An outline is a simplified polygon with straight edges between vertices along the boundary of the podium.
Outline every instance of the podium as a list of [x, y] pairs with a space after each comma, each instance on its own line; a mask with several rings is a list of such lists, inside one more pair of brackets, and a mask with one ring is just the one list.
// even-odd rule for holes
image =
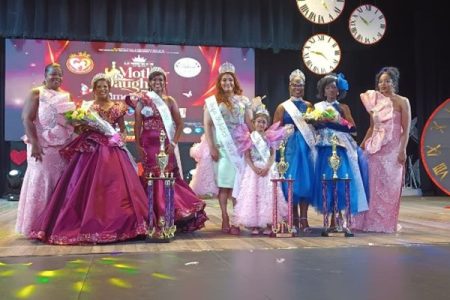
[[[350, 178], [335, 178], [329, 179], [323, 178], [321, 182], [322, 186], [323, 217], [323, 229], [321, 235], [328, 238], [330, 232], [339, 232], [344, 233], [345, 237], [353, 237], [354, 235], [351, 231], [349, 227], [351, 224], [351, 216], [350, 193]], [[338, 183], [344, 182], [345, 196], [345, 200], [346, 204], [345, 213], [346, 224], [345, 225], [341, 214], [339, 213], [338, 204]], [[332, 200], [330, 204], [332, 205], [332, 214], [335, 218], [335, 222], [336, 228], [330, 228], [328, 220], [330, 215], [328, 207], [328, 187], [331, 186], [332, 196]]]
[[[168, 173], [166, 177], [153, 177], [150, 175], [147, 179], [147, 188], [149, 211], [148, 220], [149, 218], [149, 228], [146, 239], [146, 242], [153, 243], [166, 243], [171, 241], [175, 236], [176, 229], [175, 220], [174, 191], [174, 185], [175, 179], [171, 173], [169, 177]], [[153, 206], [154, 208], [154, 186], [159, 182], [163, 182], [164, 190], [164, 200], [165, 204], [164, 215], [157, 220], [155, 220]]]
[[[293, 218], [292, 213], [293, 207], [292, 203], [293, 199], [293, 185], [294, 179], [279, 178], [277, 179], [271, 179], [273, 186], [272, 192], [273, 194], [273, 201], [272, 224], [272, 232], [271, 237], [294, 237], [297, 233], [296, 229], [293, 225]], [[285, 220], [278, 220], [278, 191], [277, 193], [278, 186], [286, 182], [288, 185], [288, 200], [287, 198], [288, 206], [288, 215], [287, 224]], [[285, 201], [282, 198], [281, 201]]]

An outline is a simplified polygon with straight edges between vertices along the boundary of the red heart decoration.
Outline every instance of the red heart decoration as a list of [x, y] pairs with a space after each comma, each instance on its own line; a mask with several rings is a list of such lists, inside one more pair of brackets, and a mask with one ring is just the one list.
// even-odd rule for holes
[[26, 150], [15, 150], [15, 149], [10, 152], [10, 158], [13, 163], [18, 166], [22, 165], [26, 160], [27, 158], [27, 154]]

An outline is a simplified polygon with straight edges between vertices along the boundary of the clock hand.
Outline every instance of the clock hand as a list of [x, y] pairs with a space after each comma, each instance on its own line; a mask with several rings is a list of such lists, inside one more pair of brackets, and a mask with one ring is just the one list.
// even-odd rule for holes
[[374, 17], [370, 22], [369, 20], [369, 24], [371, 24], [375, 19]]
[[311, 51], [311, 53], [312, 53], [319, 56], [323, 57], [324, 59], [328, 61], [327, 57], [321, 52], [319, 51]]
[[360, 19], [367, 25], [369, 25], [369, 22], [366, 20], [361, 16], [360, 15]]
[[323, 0], [321, 2], [321, 3], [326, 10], [328, 11], [329, 10], [327, 5], [325, 1]]

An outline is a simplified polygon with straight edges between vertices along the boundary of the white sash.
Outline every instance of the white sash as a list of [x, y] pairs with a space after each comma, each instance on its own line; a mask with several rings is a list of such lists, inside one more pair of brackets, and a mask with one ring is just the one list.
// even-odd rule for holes
[[227, 127], [220, 110], [214, 95], [206, 99], [205, 103], [211, 118], [215, 127], [217, 137], [220, 144], [225, 150], [228, 157], [235, 167], [238, 172], [241, 170], [242, 163], [242, 159], [239, 153], [231, 135]]
[[255, 131], [253, 131], [250, 136], [253, 143], [253, 144], [262, 158], [265, 163], [267, 163], [270, 157], [270, 148], [269, 148], [267, 143], [263, 138], [259, 132]]
[[312, 157], [315, 157], [314, 153], [316, 152], [315, 145], [316, 144], [315, 137], [314, 133], [309, 124], [306, 123], [302, 117], [302, 114], [291, 100], [288, 100], [282, 103], [282, 104], [285, 109], [291, 117], [293, 119], [294, 123], [298, 129], [301, 133], [312, 152], [314, 156]]
[[[166, 103], [158, 94], [153, 91], [147, 91], [146, 96], [151, 100], [152, 100], [158, 110], [158, 111], [161, 116], [163, 123], [169, 142], [173, 141], [176, 130], [174, 121], [171, 113], [169, 108]], [[181, 179], [183, 175], [181, 162], [178, 145], [176, 145], [174, 151]]]

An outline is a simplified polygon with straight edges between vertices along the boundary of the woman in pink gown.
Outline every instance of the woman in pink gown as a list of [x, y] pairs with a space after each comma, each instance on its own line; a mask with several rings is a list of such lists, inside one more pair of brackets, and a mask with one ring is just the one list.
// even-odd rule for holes
[[[175, 223], [178, 231], [185, 232], [190, 232], [203, 228], [206, 220], [208, 219], [204, 210], [206, 204], [195, 195], [186, 182], [181, 178], [180, 163], [177, 144], [179, 140], [183, 126], [177, 103], [174, 98], [164, 95], [166, 83], [166, 76], [164, 70], [159, 67], [153, 67], [150, 72], [149, 79], [150, 91], [142, 95], [135, 108], [135, 136], [138, 153], [144, 167], [143, 182], [150, 173], [154, 176], [160, 176], [160, 171], [156, 160], [156, 156], [159, 152], [160, 146], [160, 133], [162, 129], [166, 135], [165, 145], [166, 151], [169, 155], [168, 164], [165, 171], [173, 174], [175, 178], [174, 191]], [[159, 225], [159, 220], [164, 216], [165, 208], [165, 202], [163, 182], [158, 180], [154, 187], [154, 211], [156, 223], [155, 225]]]
[[371, 114], [371, 125], [361, 145], [365, 150], [368, 156], [370, 192], [369, 210], [356, 216], [352, 226], [356, 230], [391, 233], [397, 231], [397, 227], [404, 173], [404, 166], [406, 159], [406, 147], [408, 142], [411, 117], [410, 105], [408, 99], [397, 94], [399, 77], [399, 71], [393, 67], [385, 67], [376, 76], [377, 91], [371, 91], [361, 94], [361, 99], [366, 109]]
[[[90, 128], [81, 126], [81, 134], [60, 152], [68, 159], [69, 163], [65, 169], [46, 208], [32, 226], [31, 238], [35, 238], [51, 244], [63, 244], [106, 243], [130, 239], [147, 233], [148, 208], [146, 196], [136, 172], [121, 139], [118, 135], [111, 137]], [[96, 99], [82, 104], [90, 109], [97, 112], [100, 117], [114, 126], [118, 126], [122, 135], [126, 132], [123, 118], [128, 107], [120, 102], [110, 101], [109, 94], [111, 84], [108, 78], [103, 74], [97, 74], [92, 81], [93, 91]]]
[[43, 210], [51, 196], [56, 184], [66, 165], [66, 161], [61, 157], [59, 150], [72, 139], [73, 127], [67, 124], [62, 113], [69, 109], [73, 109], [74, 105], [69, 94], [60, 88], [62, 80], [62, 70], [59, 64], [53, 63], [45, 67], [45, 81], [43, 86], [33, 89], [30, 99], [26, 101], [23, 112], [23, 119], [26, 135], [23, 139], [27, 145], [27, 167], [21, 191], [18, 209], [16, 228], [17, 232], [27, 236], [30, 232], [31, 225]]

